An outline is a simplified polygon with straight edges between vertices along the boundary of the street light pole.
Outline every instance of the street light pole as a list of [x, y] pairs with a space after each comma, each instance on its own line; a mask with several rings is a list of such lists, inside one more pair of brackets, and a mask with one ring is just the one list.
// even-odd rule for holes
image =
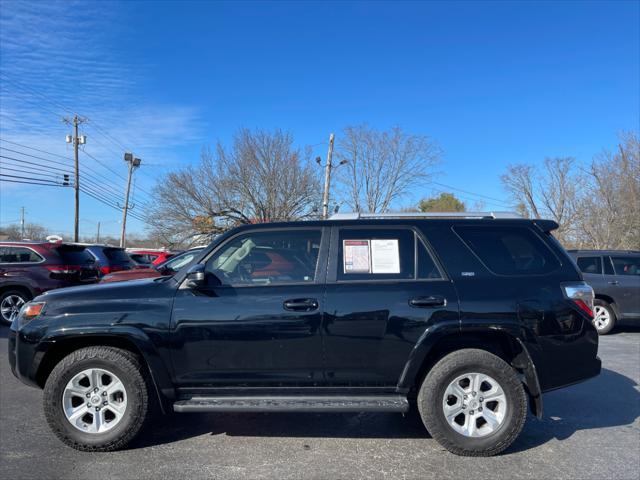
[[125, 247], [126, 241], [126, 223], [127, 215], [129, 207], [129, 198], [131, 182], [132, 177], [134, 169], [140, 166], [141, 162], [140, 158], [134, 158], [131, 153], [125, 153], [124, 158], [127, 163], [129, 163], [128, 177], [125, 194], [125, 200], [123, 208], [123, 215], [121, 235], [120, 243], [120, 247]]
[[329, 139], [329, 146], [327, 156], [327, 161], [325, 167], [325, 177], [323, 197], [322, 212], [322, 219], [327, 219], [328, 217], [329, 198], [332, 164], [332, 160], [334, 140], [334, 135], [335, 134], [331, 133]]

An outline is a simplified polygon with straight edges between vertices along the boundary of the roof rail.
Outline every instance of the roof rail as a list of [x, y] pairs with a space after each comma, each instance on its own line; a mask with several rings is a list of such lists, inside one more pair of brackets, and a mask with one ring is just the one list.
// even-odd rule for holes
[[501, 212], [413, 212], [391, 213], [337, 213], [328, 218], [331, 220], [347, 220], [370, 219], [378, 219], [423, 218], [429, 218], [433, 219], [442, 218], [477, 219], [483, 218], [502, 219], [519, 219], [523, 217], [515, 212], [506, 212]]

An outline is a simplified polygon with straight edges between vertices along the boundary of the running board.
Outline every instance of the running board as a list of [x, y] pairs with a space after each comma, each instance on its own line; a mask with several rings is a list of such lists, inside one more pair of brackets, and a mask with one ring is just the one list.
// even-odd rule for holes
[[408, 398], [398, 395], [375, 396], [258, 396], [228, 397], [220, 396], [216, 397], [202, 396], [175, 402], [173, 408], [175, 412], [374, 412], [407, 412], [409, 408]]

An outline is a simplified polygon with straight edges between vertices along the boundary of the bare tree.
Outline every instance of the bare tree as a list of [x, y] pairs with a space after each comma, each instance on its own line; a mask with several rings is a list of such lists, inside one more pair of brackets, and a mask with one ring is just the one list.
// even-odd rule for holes
[[545, 158], [543, 168], [537, 168], [533, 165], [521, 164], [508, 166], [507, 173], [500, 177], [503, 185], [510, 195], [519, 212], [528, 217], [535, 218], [551, 218], [559, 224], [559, 228], [556, 234], [560, 241], [573, 246], [576, 242], [576, 227], [575, 222], [578, 216], [580, 200], [580, 186], [584, 183], [576, 167], [574, 158], [570, 157]]
[[0, 228], [0, 237], [7, 238], [5, 239], [15, 241], [28, 239], [29, 240], [44, 240], [47, 235], [47, 229], [41, 225], [33, 223], [26, 223], [24, 227], [24, 237], [22, 234], [22, 227], [18, 224], [12, 224], [2, 228]]
[[338, 143], [336, 154], [339, 159], [348, 161], [339, 179], [350, 207], [357, 212], [388, 212], [394, 202], [405, 195], [414, 187], [426, 182], [434, 173], [434, 168], [439, 162], [441, 154], [439, 147], [425, 136], [407, 134], [399, 127], [395, 127], [388, 131], [379, 131], [364, 125], [346, 127]]
[[600, 249], [604, 248], [625, 249], [640, 249], [640, 144], [637, 133], [623, 133], [616, 152], [605, 151], [595, 157], [591, 164], [585, 171], [587, 191], [581, 209], [580, 229], [582, 245]]
[[293, 146], [293, 138], [289, 133], [278, 130], [272, 132], [241, 129], [235, 136], [232, 146], [228, 149], [219, 143], [214, 153], [208, 149], [202, 150], [200, 162], [197, 166], [189, 166], [169, 174], [154, 189], [156, 203], [148, 218], [155, 236], [163, 243], [169, 245], [200, 243], [209, 240], [212, 236], [238, 224], [270, 221], [303, 219], [312, 215], [319, 194], [316, 172], [300, 149]]

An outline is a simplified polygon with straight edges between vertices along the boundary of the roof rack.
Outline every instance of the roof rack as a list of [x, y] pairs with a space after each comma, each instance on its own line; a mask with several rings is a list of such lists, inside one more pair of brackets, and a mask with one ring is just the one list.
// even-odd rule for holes
[[408, 218], [428, 218], [432, 219], [443, 218], [478, 219], [490, 218], [495, 219], [519, 219], [524, 217], [514, 212], [506, 212], [501, 212], [414, 212], [392, 213], [337, 213], [328, 218], [331, 220], [348, 220], [371, 219], [385, 219]]

